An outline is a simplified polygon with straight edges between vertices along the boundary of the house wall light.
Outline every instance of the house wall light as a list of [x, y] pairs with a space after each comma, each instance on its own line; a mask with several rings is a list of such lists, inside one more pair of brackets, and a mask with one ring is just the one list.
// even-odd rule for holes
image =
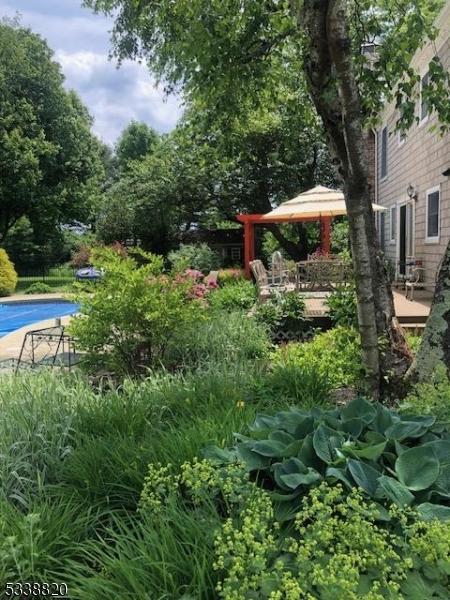
[[406, 191], [409, 198], [412, 199], [417, 200], [417, 196], [418, 196], [417, 192], [415, 188], [412, 184], [409, 184]]
[[443, 176], [450, 177], [450, 166], [449, 168], [445, 170], [442, 174]]

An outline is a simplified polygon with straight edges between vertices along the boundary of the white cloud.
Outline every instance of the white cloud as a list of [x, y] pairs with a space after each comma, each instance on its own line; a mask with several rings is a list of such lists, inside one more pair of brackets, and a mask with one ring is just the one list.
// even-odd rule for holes
[[0, 0], [0, 15], [12, 16], [19, 10], [21, 14], [23, 24], [44, 36], [55, 53], [55, 59], [61, 64], [66, 80], [66, 86], [76, 90], [94, 117], [94, 130], [106, 143], [113, 144], [122, 130], [132, 119], [146, 122], [160, 132], [166, 132], [174, 127], [181, 114], [180, 102], [174, 96], [166, 97], [161, 86], [157, 86], [146, 67], [136, 62], [126, 61], [118, 70], [116, 64], [107, 58], [110, 50], [109, 31], [112, 26], [111, 20], [103, 16], [94, 14], [80, 6], [81, 0], [14, 0], [14, 7], [12, 0]]

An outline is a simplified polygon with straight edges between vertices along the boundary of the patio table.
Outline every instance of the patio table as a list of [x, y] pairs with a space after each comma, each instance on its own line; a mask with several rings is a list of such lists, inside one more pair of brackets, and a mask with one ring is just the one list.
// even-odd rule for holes
[[333, 259], [323, 259], [321, 260], [313, 260], [301, 261], [297, 263], [297, 289], [306, 291], [315, 290], [333, 290], [341, 286], [350, 282], [351, 276], [351, 266], [347, 263], [341, 260]]

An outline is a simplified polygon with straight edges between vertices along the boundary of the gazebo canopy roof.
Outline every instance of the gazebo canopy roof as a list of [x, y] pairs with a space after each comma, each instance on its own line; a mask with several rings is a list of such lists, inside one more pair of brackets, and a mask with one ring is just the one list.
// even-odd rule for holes
[[[321, 186], [317, 186], [300, 194], [296, 197], [282, 204], [268, 213], [260, 217], [260, 221], [283, 221], [318, 218], [344, 215], [347, 213], [345, 204], [344, 195], [340, 190], [336, 190]], [[383, 211], [387, 208], [373, 203], [372, 206], [374, 211]]]

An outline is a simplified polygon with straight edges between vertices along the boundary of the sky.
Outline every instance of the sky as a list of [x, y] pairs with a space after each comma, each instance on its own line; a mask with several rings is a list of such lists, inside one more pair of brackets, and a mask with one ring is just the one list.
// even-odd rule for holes
[[156, 87], [154, 80], [145, 66], [128, 60], [118, 69], [115, 61], [108, 58], [111, 47], [109, 34], [113, 24], [112, 19], [96, 14], [81, 6], [82, 0], [0, 0], [0, 17], [20, 14], [22, 24], [43, 36], [55, 53], [55, 60], [61, 64], [66, 80], [65, 84], [67, 88], [76, 90], [94, 118], [94, 132], [105, 142], [113, 146], [122, 129], [132, 120], [144, 121], [159, 132], [167, 132], [173, 128], [181, 114], [179, 103], [175, 97], [166, 97], [161, 87]]

